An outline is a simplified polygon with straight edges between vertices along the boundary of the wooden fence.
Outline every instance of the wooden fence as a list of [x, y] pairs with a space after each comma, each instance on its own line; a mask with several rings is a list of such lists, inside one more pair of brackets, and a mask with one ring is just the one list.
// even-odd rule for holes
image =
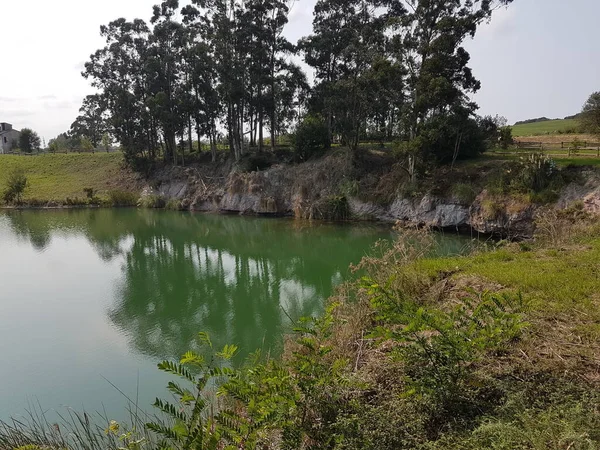
[[590, 151], [595, 151], [597, 157], [600, 157], [600, 143], [586, 141], [576, 142], [578, 141], [566, 142], [557, 142], [553, 143], [545, 142], [516, 141], [516, 145], [517, 149], [526, 150], [537, 150], [541, 152], [555, 150], [565, 150], [568, 156], [574, 155], [581, 151], [585, 151], [588, 156]]

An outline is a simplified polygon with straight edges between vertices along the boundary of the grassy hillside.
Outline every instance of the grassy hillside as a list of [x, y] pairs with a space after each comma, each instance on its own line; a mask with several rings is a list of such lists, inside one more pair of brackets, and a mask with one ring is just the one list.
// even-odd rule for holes
[[554, 120], [518, 125], [513, 126], [513, 136], [517, 137], [522, 136], [531, 136], [556, 133], [563, 132], [561, 133], [575, 132], [578, 127], [578, 121], [574, 119], [566, 119], [564, 120]]
[[92, 188], [102, 195], [113, 189], [131, 190], [136, 188], [136, 181], [134, 176], [123, 168], [123, 159], [121, 153], [98, 153], [94, 154], [51, 154], [35, 156], [0, 155], [0, 191], [4, 190], [9, 173], [15, 169], [23, 169], [28, 177], [29, 185], [24, 199], [52, 200], [63, 201], [68, 197], [84, 197], [83, 188]]

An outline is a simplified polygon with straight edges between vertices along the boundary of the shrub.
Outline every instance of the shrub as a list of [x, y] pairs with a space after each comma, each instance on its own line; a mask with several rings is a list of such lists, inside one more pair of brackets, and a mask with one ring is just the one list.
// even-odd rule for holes
[[8, 177], [6, 190], [4, 191], [3, 198], [8, 205], [13, 203], [18, 205], [22, 203], [22, 197], [28, 185], [28, 181], [24, 171], [19, 169], [15, 169], [10, 173]]
[[298, 158], [302, 160], [307, 160], [313, 157], [323, 155], [330, 145], [329, 140], [328, 130], [326, 125], [322, 118], [313, 116], [306, 116], [298, 126], [293, 137], [294, 148]]
[[237, 163], [237, 167], [239, 171], [244, 173], [265, 170], [272, 166], [272, 162], [271, 157], [265, 153], [257, 154], [246, 155], [241, 158]]
[[97, 193], [94, 188], [84, 188], [83, 190], [86, 195], [87, 200], [88, 198], [88, 203], [92, 205], [98, 205], [101, 203], [101, 199], [98, 197]]
[[137, 194], [127, 191], [113, 190], [109, 192], [109, 200], [111, 205], [117, 207], [124, 207], [137, 206], [138, 198]]
[[520, 165], [520, 169], [518, 175], [515, 180], [517, 187], [525, 191], [531, 190], [538, 193], [548, 187], [558, 173], [557, 167], [555, 161], [550, 157], [541, 153], [533, 153], [525, 158], [521, 158]]
[[499, 130], [499, 143], [501, 148], [503, 149], [507, 149], [513, 144], [512, 127], [508, 126], [504, 126], [506, 127], [501, 127]]
[[153, 195], [148, 195], [141, 198], [138, 203], [138, 206], [145, 208], [152, 209], [159, 209], [164, 208], [168, 205], [166, 201], [161, 195], [151, 194]]
[[89, 204], [89, 201], [86, 199], [75, 197], [73, 198], [67, 197], [65, 201], [66, 205], [69, 206], [85, 206]]
[[180, 201], [176, 199], [171, 199], [166, 203], [165, 207], [166, 209], [174, 211], [178, 211], [182, 209], [181, 206], [181, 201]]
[[457, 183], [452, 186], [452, 193], [461, 203], [466, 204], [472, 204], [478, 194], [472, 185], [467, 183]]

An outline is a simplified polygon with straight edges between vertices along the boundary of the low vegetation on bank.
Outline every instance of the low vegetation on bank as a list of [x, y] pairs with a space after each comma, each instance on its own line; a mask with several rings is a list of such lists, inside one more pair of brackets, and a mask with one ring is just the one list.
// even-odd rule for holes
[[135, 427], [108, 421], [96, 428], [88, 416], [74, 416], [71, 431], [54, 425], [46, 433], [17, 424], [0, 426], [0, 448], [117, 448], [288, 449], [572, 449], [595, 449], [600, 447], [600, 361], [596, 352], [600, 341], [600, 281], [596, 268], [600, 255], [600, 227], [578, 206], [562, 212], [549, 212], [540, 218], [536, 242], [480, 244], [469, 256], [430, 259], [431, 236], [425, 231], [403, 231], [394, 244], [378, 247], [355, 268], [356, 280], [342, 286], [330, 300], [323, 317], [302, 319], [287, 341], [283, 357], [277, 360], [256, 353], [241, 369], [230, 362], [237, 349], [234, 345], [213, 350], [209, 335], [199, 334], [199, 351], [186, 353], [179, 362], [161, 362], [159, 368], [176, 378], [168, 384], [169, 400], [157, 400], [155, 406], [162, 420], [137, 417]]

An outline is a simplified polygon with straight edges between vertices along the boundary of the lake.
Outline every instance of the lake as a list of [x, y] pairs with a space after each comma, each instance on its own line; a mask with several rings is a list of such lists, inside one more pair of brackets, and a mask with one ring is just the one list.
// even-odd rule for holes
[[[106, 414], [110, 419], [125, 420], [126, 395], [147, 411], [156, 396], [166, 396], [164, 387], [170, 378], [157, 370], [156, 364], [163, 359], [176, 359], [194, 346], [198, 331], [208, 331], [216, 348], [235, 343], [240, 349], [240, 359], [259, 348], [277, 355], [293, 319], [321, 314], [324, 302], [336, 286], [350, 277], [349, 264], [358, 262], [378, 240], [394, 238], [390, 227], [371, 225], [340, 225], [279, 219], [208, 215], [148, 210], [94, 210], [8, 211], [0, 213], [0, 420], [20, 415], [38, 405], [52, 411], [68, 407]], [[457, 253], [464, 247], [465, 239], [439, 236], [441, 253]]]

